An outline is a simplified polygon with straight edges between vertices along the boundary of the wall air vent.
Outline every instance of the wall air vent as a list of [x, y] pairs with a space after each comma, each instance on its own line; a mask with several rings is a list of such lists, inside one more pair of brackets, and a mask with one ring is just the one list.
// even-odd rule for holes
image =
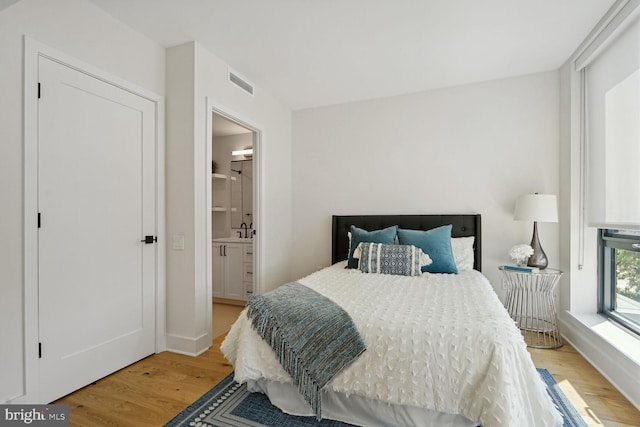
[[243, 78], [233, 71], [229, 70], [228, 75], [228, 81], [241, 89], [247, 93], [253, 96], [254, 92], [254, 88], [252, 84], [248, 82]]

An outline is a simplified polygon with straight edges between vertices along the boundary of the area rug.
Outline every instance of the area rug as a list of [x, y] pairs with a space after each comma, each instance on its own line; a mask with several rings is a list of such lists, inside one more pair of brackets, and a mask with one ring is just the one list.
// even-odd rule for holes
[[[271, 404], [269, 400], [264, 394], [247, 392], [246, 385], [237, 384], [233, 379], [233, 372], [226, 378], [191, 405], [166, 424], [165, 427], [191, 426], [198, 427], [210, 427], [237, 426], [250, 427], [280, 427], [284, 426], [299, 427], [345, 427], [351, 425], [340, 422], [324, 419], [318, 422], [314, 417], [301, 417], [284, 414], [277, 408]], [[537, 369], [546, 384], [550, 395], [562, 414], [564, 419], [563, 427], [586, 427], [587, 425], [563, 393], [550, 373], [545, 369]]]

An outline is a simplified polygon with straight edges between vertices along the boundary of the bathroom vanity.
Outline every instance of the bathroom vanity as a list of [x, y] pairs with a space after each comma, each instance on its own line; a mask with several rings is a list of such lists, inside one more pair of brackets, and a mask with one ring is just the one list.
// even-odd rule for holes
[[212, 293], [214, 298], [221, 298], [242, 301], [246, 301], [248, 295], [253, 294], [253, 240], [250, 238], [228, 237], [212, 239], [212, 268], [213, 272], [212, 281]]

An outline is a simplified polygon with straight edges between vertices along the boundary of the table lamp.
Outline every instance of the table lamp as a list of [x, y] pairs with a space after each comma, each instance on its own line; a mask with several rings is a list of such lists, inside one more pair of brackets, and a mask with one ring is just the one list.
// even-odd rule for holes
[[517, 199], [514, 214], [514, 219], [524, 221], [533, 221], [533, 236], [530, 244], [534, 251], [528, 261], [527, 265], [531, 267], [536, 267], [542, 269], [546, 269], [548, 262], [546, 255], [541, 246], [539, 241], [537, 227], [537, 222], [558, 222], [557, 201], [555, 195], [543, 194], [534, 193], [521, 196]]

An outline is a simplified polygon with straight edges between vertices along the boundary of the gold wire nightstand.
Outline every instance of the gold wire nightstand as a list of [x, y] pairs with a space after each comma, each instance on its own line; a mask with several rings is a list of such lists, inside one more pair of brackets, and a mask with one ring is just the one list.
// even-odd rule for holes
[[522, 332], [528, 346], [538, 348], [557, 348], [562, 346], [563, 342], [557, 327], [557, 314], [555, 306], [554, 291], [563, 272], [555, 269], [545, 269], [535, 273], [514, 271], [505, 269], [503, 265], [499, 267], [503, 274], [503, 285], [507, 291], [505, 306], [511, 317]]

